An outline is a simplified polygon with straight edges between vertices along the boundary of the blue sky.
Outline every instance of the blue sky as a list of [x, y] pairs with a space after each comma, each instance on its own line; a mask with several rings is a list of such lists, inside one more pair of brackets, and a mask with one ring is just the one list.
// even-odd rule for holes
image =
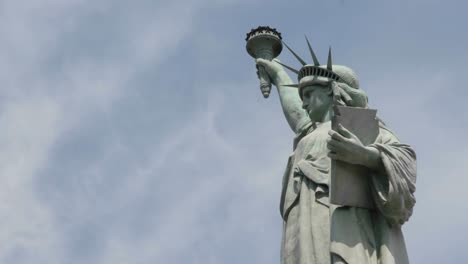
[[[413, 217], [403, 226], [411, 263], [461, 263], [467, 258], [468, 220], [466, 197], [468, 144], [465, 137], [468, 126], [465, 108], [467, 98], [466, 69], [468, 39], [466, 32], [468, 4], [464, 1], [409, 0], [383, 1], [294, 1], [232, 0], [168, 1], [5, 0], [0, 2], [0, 82], [0, 173], [2, 181], [0, 185], [0, 263], [100, 263], [279, 263], [281, 220], [278, 207], [282, 172], [292, 148], [293, 135], [283, 117], [276, 91], [266, 101], [261, 95], [255, 73], [255, 64], [245, 51], [245, 33], [259, 25], [271, 25], [282, 32], [284, 40], [302, 54], [307, 55], [304, 34], [308, 35], [320, 60], [325, 61], [328, 47], [333, 46], [334, 63], [352, 66], [360, 77], [361, 87], [368, 92], [370, 104], [403, 141], [416, 149], [418, 156], [417, 202]], [[286, 50], [279, 58], [290, 65], [298, 65]]]

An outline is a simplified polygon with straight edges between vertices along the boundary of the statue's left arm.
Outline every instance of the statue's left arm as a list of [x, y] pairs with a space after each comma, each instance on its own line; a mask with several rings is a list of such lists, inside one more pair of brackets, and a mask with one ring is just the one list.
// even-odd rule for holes
[[369, 146], [378, 150], [383, 169], [374, 172], [371, 179], [371, 188], [376, 205], [379, 210], [385, 217], [390, 224], [401, 225], [411, 217], [416, 200], [414, 195], [415, 189], [417, 168], [416, 167], [416, 152], [408, 145], [400, 143], [396, 136], [392, 132], [386, 128], [381, 128], [381, 131], [378, 142]]
[[340, 125], [336, 131], [331, 130], [328, 144], [330, 158], [354, 164], [362, 165], [371, 169], [371, 188], [376, 206], [385, 217], [390, 224], [400, 225], [407, 221], [411, 215], [415, 202], [414, 196], [416, 179], [416, 155], [413, 149], [408, 145], [400, 143], [397, 137], [387, 128], [381, 124], [380, 132], [378, 137], [376, 143], [366, 146], [361, 143], [358, 138], [345, 128]]

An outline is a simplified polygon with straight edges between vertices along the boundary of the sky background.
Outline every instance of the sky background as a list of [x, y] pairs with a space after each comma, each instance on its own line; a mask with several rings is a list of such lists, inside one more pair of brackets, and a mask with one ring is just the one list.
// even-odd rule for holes
[[[468, 207], [466, 201], [468, 158], [466, 103], [468, 96], [466, 81], [468, 52], [466, 1], [406, 0], [381, 1], [313, 0], [270, 1], [258, 0], [139, 1], [33, 0], [28, 1], [2, 0], [0, 4], [0, 176], [0, 263], [74, 264], [219, 263], [278, 263], [282, 224], [279, 207], [282, 174], [292, 147], [293, 134], [283, 117], [276, 91], [265, 101], [259, 91], [254, 62], [245, 52], [245, 33], [260, 25], [271, 25], [283, 33], [284, 40], [305, 58], [308, 54], [303, 34], [308, 35], [320, 60], [325, 61], [329, 44], [333, 49], [334, 63], [351, 66], [359, 75], [362, 87], [368, 94], [370, 104], [403, 141], [414, 147], [418, 155], [417, 203], [412, 218], [403, 228], [411, 263], [464, 263], [468, 257]], [[285, 50], [279, 58], [289, 65], [299, 65]]]

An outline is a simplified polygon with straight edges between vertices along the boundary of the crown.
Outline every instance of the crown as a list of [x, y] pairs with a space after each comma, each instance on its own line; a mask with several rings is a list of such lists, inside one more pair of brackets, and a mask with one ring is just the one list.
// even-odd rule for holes
[[332, 64], [331, 46], [329, 49], [328, 57], [327, 66], [321, 66], [315, 54], [306, 35], [306, 41], [314, 64], [308, 64], [295, 52], [285, 43], [283, 42], [286, 47], [302, 65], [302, 68], [299, 70], [284, 64], [278, 61], [277, 62], [289, 70], [297, 74], [298, 84], [293, 84], [285, 85], [283, 86], [295, 87], [300, 89], [310, 84], [314, 81], [320, 79], [324, 81], [340, 81], [341, 77], [333, 71]]

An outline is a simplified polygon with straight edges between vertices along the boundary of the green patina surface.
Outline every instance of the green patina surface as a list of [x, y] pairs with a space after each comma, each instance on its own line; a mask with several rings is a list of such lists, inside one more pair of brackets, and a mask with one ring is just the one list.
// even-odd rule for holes
[[[400, 142], [396, 136], [384, 123], [379, 121], [379, 134], [374, 143], [365, 145], [345, 127], [339, 126], [333, 131], [331, 127], [331, 120], [334, 114], [333, 110], [335, 105], [367, 108], [367, 94], [360, 88], [356, 74], [349, 67], [332, 64], [330, 48], [327, 64], [321, 66], [308, 40], [307, 42], [313, 64], [308, 64], [286, 44], [286, 46], [302, 65], [300, 69], [285, 65], [273, 58], [279, 54], [255, 57], [259, 70], [262, 92], [265, 96], [265, 81], [276, 86], [285, 118], [291, 128], [296, 134], [294, 141], [294, 152], [289, 158], [287, 167], [284, 173], [280, 209], [284, 222], [281, 256], [281, 263], [288, 264], [302, 263], [306, 264], [345, 263], [356, 264], [367, 263], [384, 264], [409, 263], [401, 227], [410, 218], [415, 202], [414, 196], [416, 177], [416, 156], [411, 147]], [[330, 175], [332, 160], [337, 160], [351, 164], [367, 167], [371, 191], [375, 209], [370, 209], [330, 204], [329, 199]], [[298, 83], [293, 82], [286, 72], [285, 68], [296, 74]], [[262, 51], [269, 44], [262, 43]]]

